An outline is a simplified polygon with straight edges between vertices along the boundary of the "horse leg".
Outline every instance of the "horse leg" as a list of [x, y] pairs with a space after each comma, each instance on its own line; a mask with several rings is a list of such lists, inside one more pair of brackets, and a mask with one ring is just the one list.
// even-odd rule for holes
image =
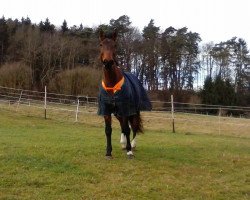
[[123, 150], [127, 149], [126, 148], [127, 140], [124, 132], [123, 125], [122, 117], [118, 116], [115, 117], [118, 119], [118, 120], [120, 124], [121, 130], [121, 134], [120, 143]]
[[124, 117], [122, 121], [122, 127], [124, 128], [122, 128], [126, 137], [127, 143], [126, 147], [127, 153], [127, 155], [129, 159], [133, 158], [133, 154], [130, 141], [130, 126], [129, 128], [128, 118], [126, 117]]
[[136, 132], [133, 131], [133, 138], [131, 144], [132, 149], [135, 150], [136, 146]]
[[113, 158], [112, 157], [112, 153], [111, 155], [112, 149], [111, 136], [112, 132], [111, 121], [111, 115], [107, 116], [104, 116], [105, 124], [105, 131], [107, 143], [106, 150], [106, 157], [109, 159]]
[[121, 136], [121, 137], [120, 141], [122, 149], [125, 150], [126, 148], [127, 140], [125, 135], [122, 131]]
[[133, 138], [131, 144], [132, 149], [135, 149], [136, 147], [136, 137], [138, 129], [137, 118], [136, 120], [137, 115], [134, 115], [129, 117], [129, 122], [132, 129], [133, 134]]

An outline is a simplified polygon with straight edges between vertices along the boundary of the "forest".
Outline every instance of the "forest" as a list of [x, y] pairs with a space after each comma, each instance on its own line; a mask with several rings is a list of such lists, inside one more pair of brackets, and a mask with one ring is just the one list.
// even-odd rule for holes
[[135, 74], [144, 85], [152, 99], [163, 100], [168, 100], [170, 94], [175, 94], [178, 100], [185, 102], [192, 101], [200, 103], [236, 106], [250, 106], [250, 54], [245, 40], [236, 36], [232, 38], [227, 38], [219, 43], [203, 43], [199, 33], [190, 31], [187, 27], [177, 28], [170, 26], [164, 30], [156, 26], [152, 18], [142, 31], [132, 25], [130, 19], [127, 15], [123, 15], [116, 19], [111, 19], [109, 24], [102, 24], [96, 27], [83, 26], [82, 24], [69, 27], [65, 19], [60, 26], [53, 25], [48, 18], [37, 24], [33, 23], [29, 17], [23, 18], [21, 20], [2, 17], [0, 21], [0, 86], [33, 90], [43, 90], [45, 84], [50, 92], [78, 95], [96, 96], [102, 75], [102, 65], [99, 59], [99, 33], [101, 29], [107, 32], [114, 30], [118, 30], [117, 55], [120, 67], [125, 71], [130, 71]]

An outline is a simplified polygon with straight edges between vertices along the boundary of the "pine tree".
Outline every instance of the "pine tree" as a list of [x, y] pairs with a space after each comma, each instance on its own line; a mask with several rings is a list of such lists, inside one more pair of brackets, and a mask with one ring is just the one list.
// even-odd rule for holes
[[67, 24], [66, 20], [64, 20], [62, 25], [61, 28], [61, 32], [64, 33], [68, 31], [69, 29], [67, 25]]
[[29, 17], [27, 15], [26, 19], [22, 17], [21, 22], [21, 24], [29, 26], [30, 24], [31, 26], [31, 21]]
[[222, 76], [216, 76], [216, 77], [213, 81], [212, 78], [208, 76], [205, 81], [204, 83], [204, 87], [201, 93], [202, 102], [205, 104], [220, 105], [231, 106], [236, 105], [236, 95], [234, 91], [234, 87], [231, 83], [229, 79], [228, 79], [224, 81], [221, 77]]
[[0, 17], [0, 63], [1, 65], [4, 61], [8, 46], [8, 39], [9, 37], [8, 32], [8, 28], [4, 15], [1, 19]]
[[205, 104], [212, 104], [214, 97], [214, 85], [211, 77], [209, 75], [205, 80], [203, 90], [201, 92], [202, 102]]
[[159, 54], [158, 56], [159, 50], [159, 33], [160, 27], [156, 27], [154, 24], [154, 20], [152, 18], [149, 23], [143, 30], [143, 38], [144, 38], [143, 42], [144, 50], [143, 55], [145, 59], [144, 63], [145, 67], [145, 74], [146, 80], [148, 83], [148, 89], [151, 90], [158, 90], [158, 81], [159, 73], [158, 75], [159, 69]]
[[48, 18], [46, 18], [45, 22], [42, 22], [42, 20], [39, 24], [39, 28], [41, 32], [48, 32], [53, 33], [55, 30], [55, 26], [52, 24], [50, 22]]

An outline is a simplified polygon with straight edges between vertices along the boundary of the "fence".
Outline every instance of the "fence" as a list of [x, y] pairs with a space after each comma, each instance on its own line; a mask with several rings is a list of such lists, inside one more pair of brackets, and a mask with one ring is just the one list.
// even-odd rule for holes
[[[145, 129], [152, 130], [174, 132], [183, 132], [186, 134], [200, 133], [213, 134], [226, 134], [246, 137], [250, 137], [250, 118], [249, 120], [250, 107], [234, 107], [215, 105], [197, 104], [193, 104], [178, 102], [174, 102], [174, 97], [172, 96], [171, 101], [167, 102], [157, 101], [152, 101], [153, 108], [153, 112], [142, 112], [142, 115], [145, 122]], [[95, 126], [103, 124], [103, 119], [96, 115], [97, 107], [97, 97], [67, 95], [63, 94], [49, 93], [46, 89], [42, 92], [4, 87], [0, 86], [0, 108], [8, 109], [12, 111], [34, 116], [44, 117], [46, 119], [55, 119], [64, 121], [81, 122], [87, 123]], [[236, 112], [238, 117], [234, 117]], [[115, 126], [119, 126], [115, 121]]]

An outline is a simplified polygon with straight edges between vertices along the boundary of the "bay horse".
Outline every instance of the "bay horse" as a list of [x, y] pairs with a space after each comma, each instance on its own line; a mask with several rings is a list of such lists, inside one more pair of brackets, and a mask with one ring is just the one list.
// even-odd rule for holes
[[[112, 119], [111, 115], [113, 114], [119, 121], [121, 129], [121, 138], [120, 142], [126, 149], [128, 158], [133, 158], [132, 148], [135, 148], [136, 144], [135, 136], [139, 132], [143, 132], [143, 127], [142, 120], [140, 115], [140, 111], [145, 110], [151, 110], [152, 107], [145, 90], [139, 80], [131, 73], [123, 72], [119, 66], [116, 55], [116, 45], [117, 33], [116, 29], [112, 34], [106, 34], [101, 30], [99, 35], [100, 45], [100, 59], [103, 65], [103, 77], [102, 82], [99, 89], [98, 102], [98, 114], [104, 116], [105, 126], [105, 131], [107, 143], [106, 150], [106, 157], [111, 160], [112, 156], [112, 145], [111, 141], [112, 127]], [[133, 134], [133, 139], [130, 143], [130, 134], [132, 128]]]

